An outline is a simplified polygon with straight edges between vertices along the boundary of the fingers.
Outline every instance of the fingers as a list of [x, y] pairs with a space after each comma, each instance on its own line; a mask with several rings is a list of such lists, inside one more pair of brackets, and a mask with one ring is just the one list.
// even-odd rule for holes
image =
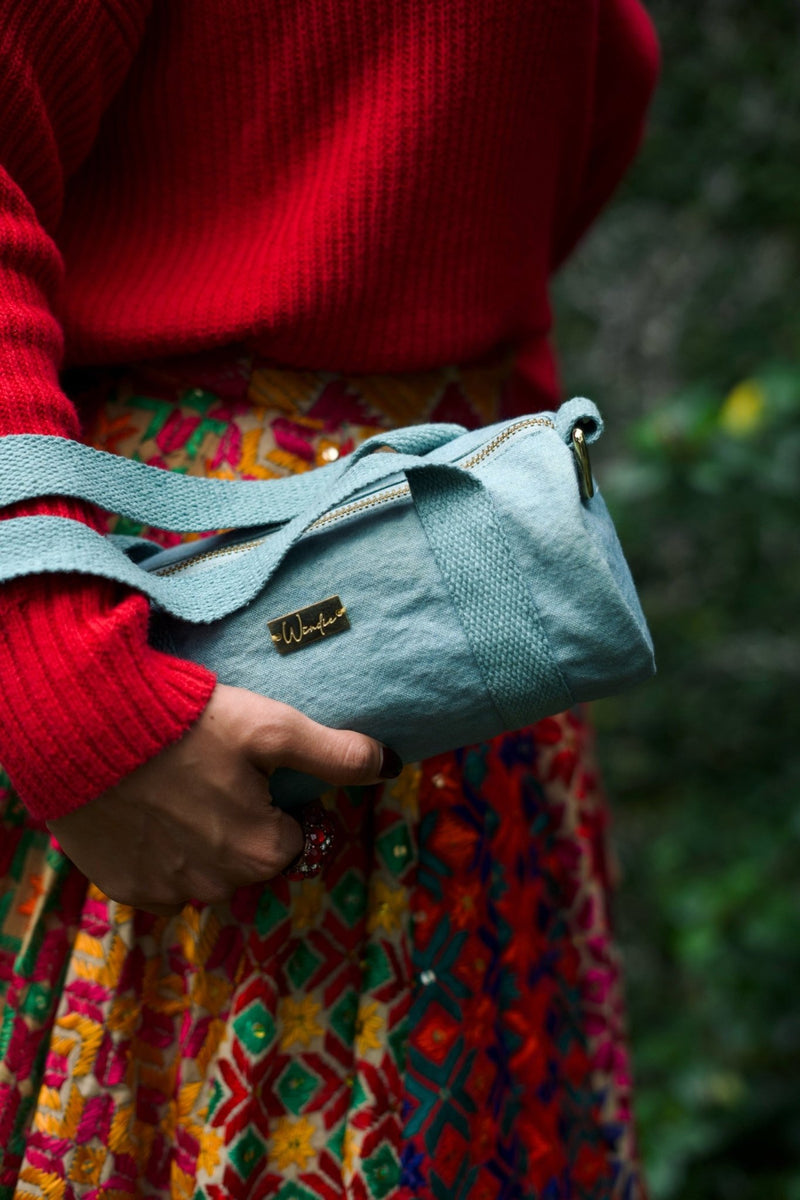
[[305, 847], [305, 835], [299, 822], [288, 814], [270, 805], [263, 775], [254, 770], [252, 787], [259, 790], [258, 805], [251, 808], [251, 819], [245, 831], [232, 821], [227, 841], [218, 847], [216, 857], [206, 856], [199, 845], [197, 855], [179, 871], [144, 877], [139, 873], [131, 877], [94, 880], [110, 899], [158, 916], [171, 917], [179, 915], [187, 903], [222, 904], [229, 900], [238, 888], [268, 881], [277, 876], [298, 859]]
[[[181, 883], [185, 896], [204, 904], [223, 903], [239, 887], [266, 882], [279, 875], [302, 854], [305, 846], [305, 835], [300, 823], [294, 817], [271, 804], [267, 778], [252, 763], [245, 763], [239, 776], [236, 801], [228, 800], [221, 826], [212, 836], [202, 836], [191, 853]], [[208, 853], [209, 845], [215, 848], [213, 853]]]
[[363, 785], [398, 775], [403, 766], [397, 756], [377, 741], [356, 732], [327, 729], [292, 708], [241, 689], [218, 685], [206, 710], [183, 738], [137, 768], [102, 796], [53, 823], [53, 829], [67, 855], [112, 899], [164, 916], [173, 916], [188, 899], [212, 904], [222, 902], [239, 887], [271, 879], [301, 857], [304, 878], [326, 839], [321, 827], [304, 831], [294, 818], [271, 804], [267, 776], [278, 765], [308, 773], [335, 785]]
[[248, 867], [251, 877], [239, 882], [256, 882], [269, 879], [281, 873], [303, 853], [305, 842], [304, 832], [299, 822], [292, 816], [276, 807], [267, 807], [263, 819], [252, 826], [247, 853]]
[[254, 727], [248, 747], [252, 761], [263, 771], [269, 771], [280, 765], [311, 774], [332, 784], [349, 786], [366, 785], [397, 776], [402, 769], [402, 762], [394, 751], [374, 739], [350, 730], [335, 730], [319, 724], [293, 708], [269, 700], [264, 723]]

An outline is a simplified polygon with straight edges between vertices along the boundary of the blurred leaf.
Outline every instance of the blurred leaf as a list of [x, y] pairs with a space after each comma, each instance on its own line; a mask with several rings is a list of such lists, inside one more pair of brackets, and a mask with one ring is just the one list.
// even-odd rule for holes
[[719, 423], [724, 432], [737, 436], [747, 436], [754, 432], [763, 422], [766, 401], [764, 388], [751, 378], [736, 386], [725, 399], [719, 413]]

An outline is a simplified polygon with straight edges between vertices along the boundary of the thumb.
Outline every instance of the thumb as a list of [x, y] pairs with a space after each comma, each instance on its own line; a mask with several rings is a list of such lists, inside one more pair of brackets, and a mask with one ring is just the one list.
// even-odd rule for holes
[[396, 777], [402, 769], [403, 763], [395, 752], [375, 739], [351, 730], [337, 730], [321, 725], [293, 708], [281, 705], [282, 712], [280, 721], [256, 732], [251, 747], [253, 761], [263, 770], [286, 767], [313, 775], [335, 785], [343, 786], [365, 785]]

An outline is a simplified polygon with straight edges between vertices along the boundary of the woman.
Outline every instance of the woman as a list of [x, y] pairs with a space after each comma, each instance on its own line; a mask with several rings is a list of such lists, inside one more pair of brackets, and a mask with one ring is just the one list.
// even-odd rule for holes
[[[389, 750], [357, 734], [331, 730], [148, 647], [146, 601], [79, 575], [6, 585], [0, 593], [0, 756], [15, 787], [5, 799], [0, 1194], [26, 1196], [628, 1196], [641, 1194], [632, 1141], [615, 967], [605, 908], [604, 814], [580, 713], [404, 771]], [[558, 390], [550, 345], [547, 279], [609, 195], [637, 146], [657, 60], [651, 27], [636, 0], [575, 0], [555, 6], [416, 0], [404, 5], [246, 0], [0, 1], [3, 104], [0, 209], [0, 432], [73, 436], [177, 470], [267, 478], [332, 459], [378, 428], [435, 418], [478, 423], [555, 404]], [[280, 875], [305, 849], [301, 826], [269, 805], [268, 775], [278, 764], [303, 768], [345, 788], [325, 798], [340, 839], [321, 875], [291, 881]], [[104, 514], [59, 497], [3, 513], [47, 512], [107, 528]], [[58, 379], [63, 349], [67, 366], [95, 370]]]

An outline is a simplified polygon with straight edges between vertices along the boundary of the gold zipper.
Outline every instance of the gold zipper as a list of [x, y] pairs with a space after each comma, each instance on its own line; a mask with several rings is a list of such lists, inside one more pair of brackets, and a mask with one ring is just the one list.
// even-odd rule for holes
[[459, 465], [465, 469], [471, 469], [480, 463], [508, 439], [522, 429], [534, 427], [542, 427], [555, 428], [554, 423], [547, 418], [537, 417], [530, 417], [515, 423], [497, 435], [479, 451]]
[[379, 493], [372, 497], [356, 501], [318, 519], [308, 526], [307, 533], [323, 527], [335, 521], [367, 509], [393, 500], [410, 493], [410, 488], [408, 484], [401, 484], [388, 491]]
[[[309, 533], [352, 515], [397, 499], [410, 493], [409, 484], [404, 484], [349, 504], [317, 519], [305, 531]], [[556, 428], [549, 418], [530, 417], [510, 425], [474, 454], [459, 465], [464, 469], [472, 469], [482, 462], [507, 440], [521, 430], [534, 427]], [[170, 576], [201, 562], [215, 558], [229, 556], [256, 548], [267, 540], [268, 535], [247, 542], [202, 553], [154, 572], [160, 576]]]
[[165, 577], [175, 574], [200, 562], [214, 558], [229, 556], [252, 549], [262, 544], [267, 540], [266, 536], [228, 547], [223, 547], [195, 555], [172, 565], [155, 570], [154, 574]]

